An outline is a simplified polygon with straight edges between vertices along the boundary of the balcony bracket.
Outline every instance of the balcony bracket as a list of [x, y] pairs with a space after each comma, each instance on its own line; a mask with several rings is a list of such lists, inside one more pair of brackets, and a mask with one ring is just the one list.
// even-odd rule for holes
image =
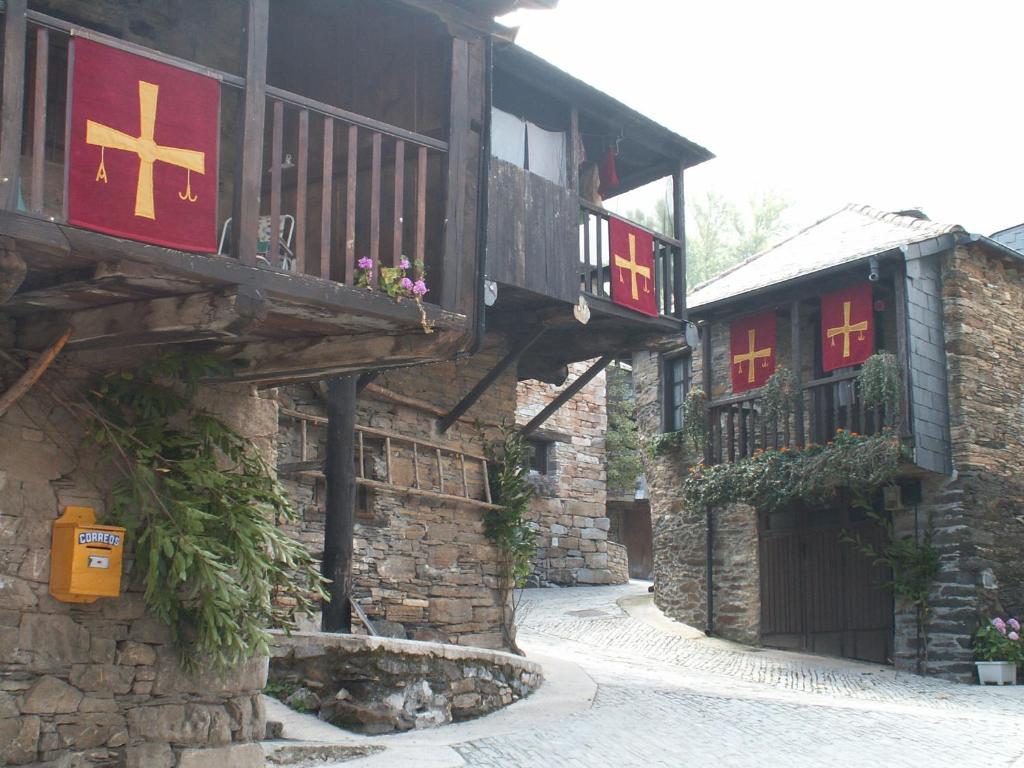
[[520, 431], [523, 436], [528, 437], [546, 422], [549, 418], [599, 374], [604, 370], [613, 359], [613, 355], [604, 355], [560, 393]]
[[472, 390], [455, 405], [450, 412], [439, 420], [438, 425], [439, 432], [444, 433], [464, 414], [469, 410], [501, 375], [513, 365], [517, 363], [519, 359], [547, 330], [546, 326], [542, 326], [531, 335], [521, 338], [499, 362], [474, 386]]

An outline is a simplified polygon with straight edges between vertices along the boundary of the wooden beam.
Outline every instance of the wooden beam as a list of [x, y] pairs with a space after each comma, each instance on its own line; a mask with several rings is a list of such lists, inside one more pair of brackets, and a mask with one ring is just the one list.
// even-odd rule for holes
[[606, 355], [598, 359], [595, 363], [563, 390], [531, 420], [522, 428], [521, 433], [526, 438], [547, 421], [552, 415], [581, 390], [610, 364], [615, 357], [612, 355]]
[[69, 327], [73, 332], [67, 349], [76, 351], [102, 348], [139, 346], [229, 338], [243, 330], [244, 321], [239, 317], [236, 294], [202, 293], [140, 301], [118, 303], [96, 308], [52, 314], [47, 317], [33, 317], [32, 322], [26, 322], [18, 338], [20, 348], [35, 350], [43, 348], [60, 328]]
[[680, 245], [674, 249], [676, 257], [673, 262], [673, 275], [675, 308], [674, 317], [681, 319], [687, 319], [686, 305], [686, 251], [684, 183], [683, 175], [684, 169], [681, 164], [673, 175], [673, 235]]
[[465, 346], [465, 334], [456, 330], [446, 331], [435, 330], [433, 334], [427, 335], [411, 332], [390, 336], [368, 335], [294, 338], [248, 344], [236, 349], [230, 357], [246, 365], [232, 374], [229, 381], [268, 384], [322, 379], [335, 375], [358, 373], [371, 367], [380, 368], [450, 359]]
[[12, 386], [0, 396], [0, 418], [36, 383], [64, 347], [71, 336], [72, 332], [70, 328], [64, 331], [22, 374]]
[[356, 376], [343, 376], [331, 380], [328, 384], [327, 413], [328, 420], [325, 470], [326, 484], [326, 511], [324, 542], [324, 555], [321, 567], [323, 576], [331, 581], [327, 588], [330, 599], [322, 607], [322, 631], [351, 633], [351, 614], [350, 599], [352, 583], [352, 560], [356, 496], [355, 443]]
[[234, 257], [248, 264], [255, 265], [261, 197], [264, 126], [266, 105], [266, 81], [269, 20], [269, 0], [248, 0], [245, 47], [246, 65], [242, 128], [241, 135], [242, 143], [235, 183], [232, 222], [232, 249]]
[[445, 433], [456, 421], [472, 407], [499, 376], [516, 363], [523, 354], [540, 339], [547, 329], [542, 326], [528, 336], [522, 337], [494, 367], [472, 388], [470, 392], [452, 408], [450, 412], [439, 421], [438, 428], [441, 433]]
[[27, 0], [7, 0], [4, 18], [4, 39], [2, 116], [0, 120], [0, 199], [0, 206], [9, 210], [17, 210], [23, 123], [27, 20]]
[[357, 394], [362, 392], [365, 388], [379, 377], [382, 371], [378, 370], [371, 370], [363, 373], [359, 375], [357, 385]]
[[897, 344], [897, 353], [899, 364], [904, 374], [900, 378], [901, 385], [900, 402], [900, 417], [899, 432], [901, 437], [910, 437], [912, 433], [912, 420], [910, 390], [910, 358], [908, 338], [908, 318], [905, 262], [900, 261], [892, 277], [893, 282]]
[[[464, 252], [466, 184], [467, 148], [470, 133], [469, 82], [469, 47], [465, 40], [453, 38], [451, 53], [449, 135], [449, 149], [447, 157], [447, 196], [445, 206], [446, 222], [442, 271], [441, 306], [448, 310], [470, 315], [470, 300], [475, 294], [475, 255]], [[466, 282], [474, 283], [467, 287]]]

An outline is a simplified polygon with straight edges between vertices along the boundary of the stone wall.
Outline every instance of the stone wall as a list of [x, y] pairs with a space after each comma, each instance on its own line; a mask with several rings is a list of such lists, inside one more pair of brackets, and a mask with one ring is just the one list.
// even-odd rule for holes
[[[354, 540], [354, 596], [369, 617], [389, 635], [492, 648], [502, 647], [501, 622], [502, 608], [497, 587], [497, 552], [483, 533], [483, 509], [471, 503], [439, 499], [396, 490], [360, 489]], [[491, 334], [481, 352], [468, 359], [385, 372], [358, 399], [357, 424], [426, 440], [482, 456], [486, 440], [498, 439], [501, 419], [511, 420], [516, 386], [514, 368], [499, 378], [467, 413], [443, 435], [437, 431], [438, 412], [446, 412], [478, 382], [506, 351], [504, 338]], [[325, 488], [322, 478], [307, 476], [283, 478], [290, 501], [301, 514], [301, 522], [290, 531], [319, 557], [323, 550]], [[284, 408], [324, 416], [323, 403], [315, 387], [304, 385], [281, 389], [280, 398]], [[279, 462], [300, 461], [300, 422], [282, 414], [279, 435]], [[397, 484], [414, 485], [411, 447], [394, 442], [391, 475]], [[383, 481], [386, 474], [382, 444], [364, 441], [366, 476]], [[326, 439], [323, 425], [307, 424], [308, 459], [322, 457]], [[435, 456], [419, 456], [421, 487], [439, 489]], [[461, 467], [447, 454], [444, 461], [447, 492], [461, 495]], [[483, 477], [479, 463], [467, 462], [467, 481], [471, 497], [484, 499]]]
[[[621, 575], [612, 575], [608, 550], [608, 532], [610, 524], [605, 507], [606, 498], [605, 437], [607, 418], [605, 395], [605, 376], [602, 372], [552, 415], [535, 437], [551, 439], [547, 475], [533, 474], [536, 497], [531, 503], [531, 516], [537, 535], [537, 551], [534, 558], [532, 579], [536, 583], [561, 585], [622, 583]], [[518, 384], [516, 417], [518, 424], [525, 424], [555, 397], [561, 388], [530, 380]], [[589, 368], [591, 362], [571, 364], [566, 386]]]
[[328, 722], [352, 730], [372, 734], [419, 729], [480, 717], [529, 695], [543, 682], [541, 666], [511, 653], [431, 643], [317, 633], [295, 633], [290, 636], [278, 635], [275, 639], [270, 672], [271, 684]]
[[944, 579], [940, 585], [936, 619], [945, 637], [935, 638], [948, 644], [948, 663], [967, 674], [970, 656], [964, 647], [977, 622], [997, 613], [1024, 615], [1024, 562], [1019, 555], [1024, 547], [1024, 484], [1020, 479], [1021, 455], [1024, 448], [1024, 365], [1019, 354], [1024, 331], [1024, 268], [1019, 260], [997, 255], [976, 244], [947, 254], [943, 266], [943, 293], [950, 402], [950, 431], [956, 480], [936, 501], [948, 524], [936, 530], [949, 540], [943, 553]]
[[[182, 672], [164, 626], [146, 613], [138, 575], [132, 572], [129, 541], [120, 597], [75, 604], [56, 601], [48, 592], [52, 523], [67, 505], [93, 506], [102, 522], [110, 471], [94, 464], [94, 452], [82, 450], [79, 423], [45, 396], [39, 384], [0, 419], [0, 621], [0, 765], [123, 766], [130, 768], [191, 768], [208, 764], [211, 752], [218, 764], [247, 768], [264, 765], [260, 746], [250, 743], [263, 737], [264, 715], [259, 693], [266, 681], [266, 659], [256, 659], [227, 675], [192, 678]], [[206, 407], [269, 450], [278, 419], [275, 403], [246, 387], [205, 387], [200, 395]], [[67, 374], [56, 371], [50, 381], [71, 388]]]

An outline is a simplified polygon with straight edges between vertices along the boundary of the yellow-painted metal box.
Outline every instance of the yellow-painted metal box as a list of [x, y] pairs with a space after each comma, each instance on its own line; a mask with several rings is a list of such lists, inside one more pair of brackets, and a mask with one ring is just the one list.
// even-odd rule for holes
[[94, 509], [87, 507], [69, 506], [53, 524], [50, 579], [50, 592], [56, 599], [66, 602], [93, 602], [99, 597], [117, 597], [120, 593], [120, 588], [125, 532], [124, 528], [96, 524]]

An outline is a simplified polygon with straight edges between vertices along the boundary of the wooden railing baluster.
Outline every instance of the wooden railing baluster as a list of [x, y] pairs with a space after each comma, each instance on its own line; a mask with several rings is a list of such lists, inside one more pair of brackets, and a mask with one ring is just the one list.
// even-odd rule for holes
[[334, 119], [325, 116], [323, 128], [323, 172], [321, 184], [320, 270], [320, 277], [324, 279], [331, 279], [331, 251], [332, 229], [333, 174], [334, 156], [333, 144], [334, 136]]
[[293, 240], [293, 251], [296, 263], [295, 270], [298, 274], [305, 274], [305, 253], [307, 226], [308, 180], [309, 128], [309, 112], [305, 109], [301, 109], [298, 114], [297, 157], [296, 205], [295, 218], [295, 230]]
[[439, 485], [440, 492], [445, 493], [445, 487], [443, 469], [443, 462], [441, 450], [439, 447], [436, 451], [436, 456], [438, 469]]
[[397, 267], [403, 255], [402, 250], [404, 217], [403, 219], [405, 144], [402, 140], [395, 140], [394, 188], [393, 233], [392, 243], [393, 249], [393, 265]]
[[379, 132], [375, 132], [372, 136], [370, 207], [369, 250], [369, 257], [373, 262], [375, 270], [380, 267], [380, 226], [381, 204], [381, 158], [382, 136]]
[[358, 126], [350, 125], [348, 131], [348, 139], [346, 161], [346, 199], [344, 269], [343, 282], [350, 285], [355, 285], [355, 268], [357, 189], [358, 163]]
[[463, 483], [463, 495], [467, 498], [469, 498], [469, 492], [467, 476], [465, 456], [465, 453], [460, 453], [462, 481]]
[[364, 439], [364, 435], [361, 429], [358, 433], [359, 464], [359, 477], [365, 478], [365, 462]]
[[273, 100], [272, 105], [271, 166], [270, 211], [270, 239], [268, 247], [267, 258], [272, 267], [277, 267], [280, 254], [281, 207], [281, 174], [283, 158], [283, 124], [284, 104], [279, 100]]
[[[419, 147], [417, 155], [416, 201], [416, 221], [415, 262], [422, 265], [425, 257], [426, 215], [426, 197], [428, 166], [427, 161], [427, 151], [425, 147]], [[415, 279], [422, 279], [422, 274], [420, 268], [416, 267]]]
[[583, 212], [583, 221], [582, 225], [583, 229], [583, 272], [582, 277], [583, 291], [591, 293], [595, 293], [593, 285], [593, 278], [594, 272], [591, 263], [590, 238], [590, 230], [589, 225], [590, 217], [590, 213], [584, 209]]
[[389, 484], [392, 482], [391, 461], [391, 437], [385, 437], [385, 454], [386, 476], [386, 480]]
[[47, 94], [49, 43], [49, 32], [45, 27], [39, 27], [36, 31], [36, 55], [34, 76], [31, 181], [29, 209], [34, 213], [42, 214], [45, 202], [44, 188], [45, 170], [45, 134], [47, 110]]
[[415, 488], [420, 489], [420, 475], [418, 461], [418, 448], [417, 443], [412, 442], [413, 452], [414, 484]]
[[485, 494], [485, 499], [488, 503], [492, 503], [492, 497], [489, 479], [488, 467], [488, 463], [485, 459], [481, 461]]

